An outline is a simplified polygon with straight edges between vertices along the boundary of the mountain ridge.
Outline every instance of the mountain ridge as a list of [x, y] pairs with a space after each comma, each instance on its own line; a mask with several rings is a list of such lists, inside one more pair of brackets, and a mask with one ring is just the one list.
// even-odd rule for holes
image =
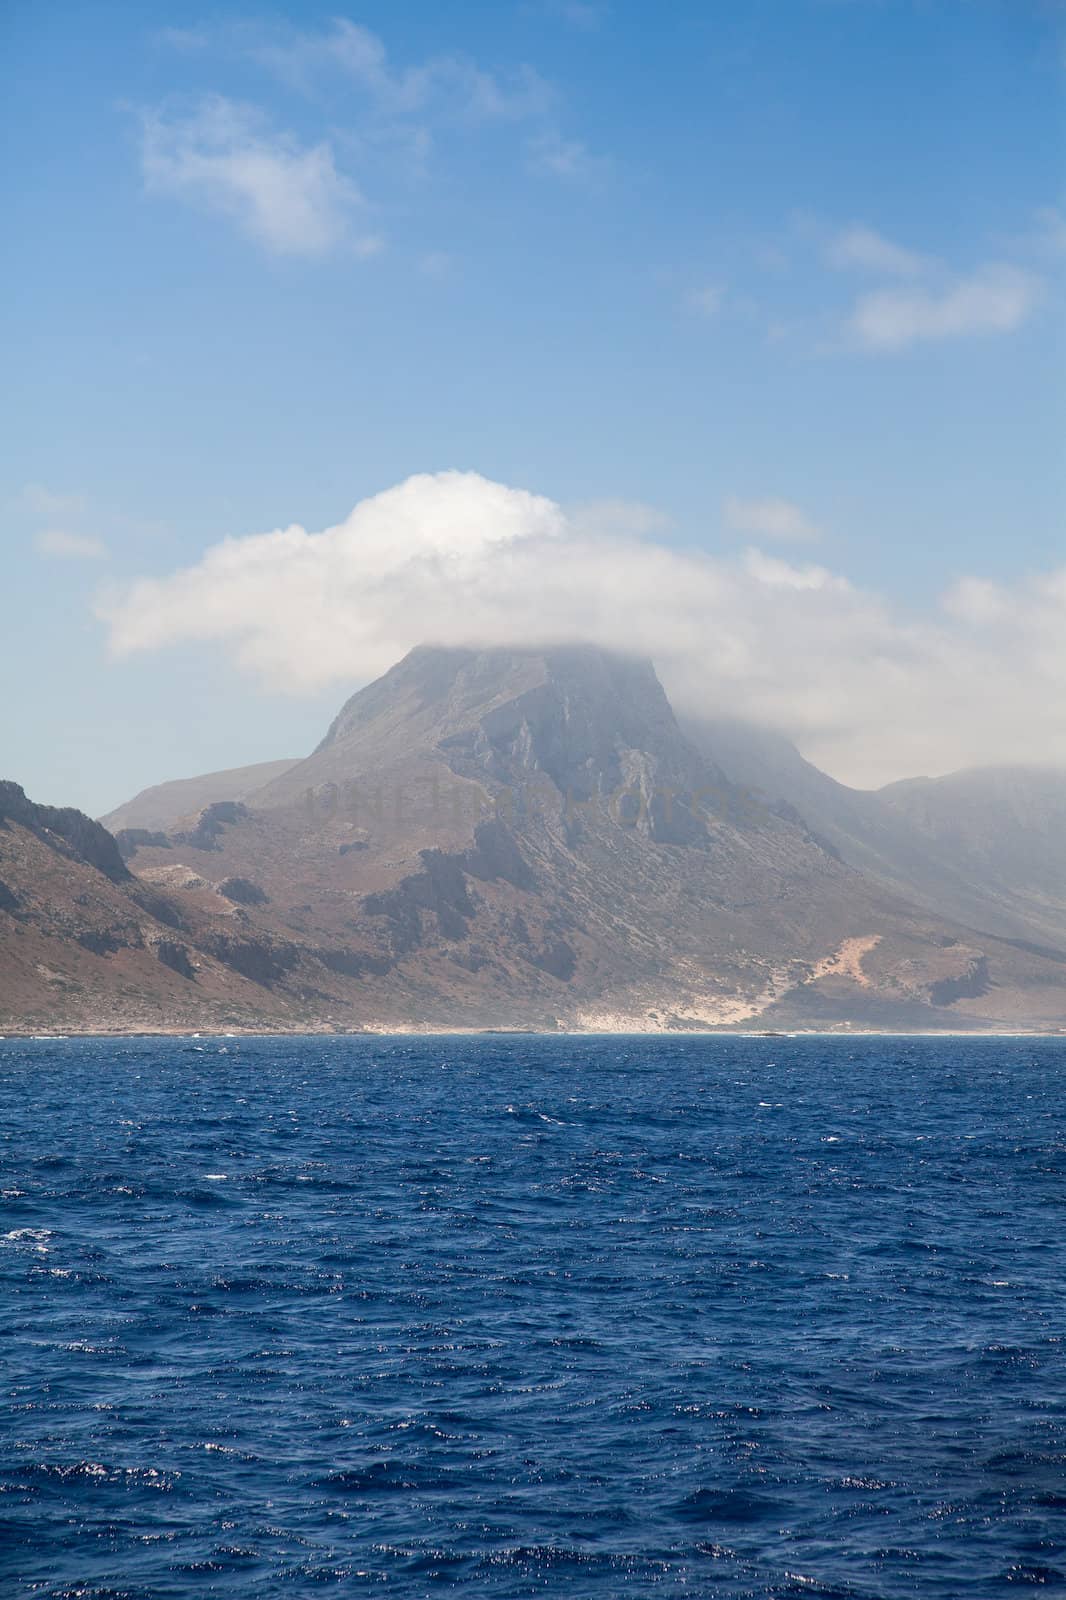
[[[127, 898], [150, 893], [183, 930], [189, 971], [182, 982], [203, 993], [203, 1016], [220, 1014], [207, 989], [240, 986], [240, 1001], [269, 1028], [466, 1027], [623, 1028], [849, 1026], [962, 1028], [1066, 1026], [1065, 945], [1002, 901], [1003, 931], [980, 928], [909, 892], [910, 864], [888, 859], [877, 872], [847, 859], [861, 847], [876, 861], [904, 840], [922, 863], [933, 848], [881, 800], [875, 813], [785, 745], [742, 739], [679, 724], [650, 662], [585, 646], [545, 650], [418, 649], [347, 700], [307, 759], [271, 769], [239, 799], [217, 797], [169, 830], [123, 830]], [[59, 970], [62, 941], [38, 895], [36, 914]], [[26, 930], [0, 909], [0, 950]], [[95, 973], [105, 1011], [111, 959], [104, 950]], [[18, 1003], [0, 1012], [6, 1027], [21, 1025]], [[197, 1009], [186, 986], [180, 1016]], [[0, 880], [8, 856], [0, 835]]]
[[165, 782], [148, 787], [97, 819], [113, 834], [127, 830], [161, 831], [196, 813], [214, 801], [242, 801], [248, 793], [277, 777], [297, 761], [293, 760], [268, 761]]

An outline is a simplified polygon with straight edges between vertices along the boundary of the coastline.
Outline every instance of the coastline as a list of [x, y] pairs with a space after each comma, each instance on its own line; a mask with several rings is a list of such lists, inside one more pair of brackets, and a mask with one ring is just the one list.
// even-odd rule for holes
[[766, 1041], [810, 1038], [848, 1040], [859, 1038], [982, 1039], [1028, 1038], [1066, 1040], [1066, 1029], [889, 1029], [863, 1028], [845, 1025], [829, 1029], [758, 1030], [723, 1027], [658, 1030], [452, 1028], [405, 1026], [357, 1029], [280, 1030], [242, 1029], [193, 1031], [185, 1029], [77, 1030], [49, 1033], [15, 1029], [0, 1033], [0, 1043], [16, 1040], [37, 1042], [87, 1040], [187, 1039], [192, 1040], [271, 1039], [322, 1040], [414, 1038], [439, 1039], [483, 1038], [510, 1039], [611, 1039], [636, 1038], [663, 1041], [673, 1038], [746, 1038]]

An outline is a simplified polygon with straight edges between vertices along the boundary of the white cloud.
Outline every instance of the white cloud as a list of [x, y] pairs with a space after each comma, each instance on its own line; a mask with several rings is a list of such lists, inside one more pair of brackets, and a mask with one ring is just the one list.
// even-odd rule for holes
[[583, 524], [550, 500], [467, 473], [421, 475], [358, 504], [345, 521], [316, 535], [298, 526], [222, 542], [187, 570], [113, 587], [99, 603], [116, 657], [186, 641], [217, 641], [229, 646], [240, 665], [286, 693], [337, 685], [338, 695], [384, 670], [416, 643], [522, 645], [577, 639], [651, 655], [681, 710], [752, 717], [793, 731], [807, 754], [850, 781], [866, 783], [992, 761], [1066, 762], [1066, 569], [1006, 585], [956, 589], [929, 619], [914, 621], [824, 567], [797, 567], [757, 552], [733, 561], [679, 549], [627, 530], [624, 512]]
[[818, 565], [810, 564], [798, 567], [777, 557], [768, 556], [756, 547], [746, 550], [743, 560], [744, 569], [756, 582], [771, 587], [802, 591], [829, 590], [847, 591], [851, 588], [847, 580]]
[[942, 602], [945, 610], [948, 614], [965, 622], [977, 625], [1002, 621], [1007, 611], [1006, 591], [998, 584], [990, 580], [971, 576], [957, 580], [945, 594]]
[[933, 340], [1013, 331], [1025, 321], [1039, 301], [1042, 286], [1038, 277], [1008, 264], [989, 264], [943, 288], [884, 289], [861, 296], [850, 315], [849, 330], [862, 346], [876, 350], [896, 350], [920, 340]]
[[329, 142], [303, 147], [289, 135], [270, 132], [254, 109], [214, 96], [184, 116], [147, 115], [143, 124], [142, 171], [149, 191], [172, 194], [229, 217], [268, 249], [281, 254], [320, 256], [349, 241], [358, 254], [372, 253], [379, 243], [373, 236], [359, 240], [352, 235], [352, 221], [361, 204], [361, 195], [353, 182], [338, 171]]
[[773, 497], [747, 500], [731, 496], [725, 500], [723, 508], [726, 523], [735, 530], [755, 536], [785, 541], [811, 541], [821, 538], [821, 529], [806, 516], [799, 506], [787, 500]]
[[108, 553], [106, 545], [99, 538], [58, 529], [47, 529], [35, 535], [34, 544], [39, 554], [66, 559], [85, 559], [96, 560], [105, 558]]
[[931, 264], [928, 258], [899, 246], [868, 227], [854, 226], [837, 233], [829, 242], [826, 249], [826, 258], [831, 266], [838, 268], [859, 268], [889, 275], [911, 278], [921, 275]]

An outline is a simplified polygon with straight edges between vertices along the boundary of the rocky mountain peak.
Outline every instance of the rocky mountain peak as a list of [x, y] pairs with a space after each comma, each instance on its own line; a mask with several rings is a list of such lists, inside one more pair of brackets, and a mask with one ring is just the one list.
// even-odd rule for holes
[[614, 654], [592, 646], [574, 645], [542, 649], [417, 647], [374, 683], [356, 692], [342, 708], [317, 750], [321, 751], [385, 728], [404, 728], [411, 739], [429, 743], [471, 727], [500, 708], [537, 692], [542, 704], [554, 704], [563, 718], [589, 726], [623, 722], [635, 738], [660, 735], [664, 724], [675, 726], [673, 715], [650, 660]]
[[682, 734], [651, 662], [583, 644], [540, 649], [419, 647], [386, 674], [348, 699], [312, 756], [251, 800], [251, 804], [283, 805], [317, 784], [347, 782], [397, 762], [426, 759], [474, 781], [513, 786], [542, 773], [562, 792], [580, 800], [635, 782], [693, 789], [706, 785], [709, 766]]

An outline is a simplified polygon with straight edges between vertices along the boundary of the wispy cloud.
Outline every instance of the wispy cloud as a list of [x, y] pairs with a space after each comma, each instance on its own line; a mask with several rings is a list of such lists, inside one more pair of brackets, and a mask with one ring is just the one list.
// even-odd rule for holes
[[86, 508], [86, 497], [79, 493], [56, 492], [38, 483], [28, 483], [22, 489], [19, 502], [23, 508], [38, 516], [57, 519], [80, 515]]
[[565, 139], [555, 131], [539, 135], [527, 141], [527, 160], [531, 171], [578, 183], [598, 182], [607, 174], [608, 164], [603, 158], [595, 156], [581, 140]]
[[[31, 538], [36, 553], [49, 558], [71, 560], [98, 560], [106, 558], [109, 552], [105, 541], [83, 529], [88, 506], [87, 496], [79, 492], [57, 491], [39, 483], [27, 483], [12, 503], [12, 510], [41, 524]], [[79, 522], [83, 527], [79, 532]]]
[[874, 291], [859, 297], [848, 320], [848, 331], [860, 346], [877, 351], [898, 350], [920, 341], [1012, 332], [1024, 323], [1039, 302], [1042, 286], [1040, 279], [1026, 270], [1007, 264], [989, 264], [942, 287], [891, 288]]
[[329, 75], [339, 75], [358, 86], [370, 107], [380, 115], [399, 118], [423, 115], [438, 119], [479, 122], [518, 121], [547, 116], [555, 101], [551, 86], [530, 66], [523, 63], [504, 75], [484, 68], [464, 52], [446, 52], [405, 66], [393, 61], [383, 40], [370, 29], [346, 19], [338, 19], [326, 30], [272, 29], [243, 25], [225, 35], [239, 50], [281, 78], [310, 92]]
[[1023, 326], [1040, 304], [1046, 289], [1047, 260], [1066, 250], [1066, 222], [1057, 207], [1047, 206], [1034, 213], [1030, 233], [999, 242], [995, 257], [960, 267], [937, 255], [907, 246], [865, 222], [836, 227], [803, 212], [792, 217], [792, 235], [800, 245], [815, 248], [822, 264], [839, 273], [865, 274], [873, 283], [850, 296], [845, 306], [823, 311], [823, 326], [832, 331], [832, 343], [878, 355], [899, 351], [921, 343], [1011, 333]]
[[894, 243], [872, 229], [864, 226], [853, 226], [833, 235], [826, 247], [826, 259], [831, 266], [841, 269], [856, 268], [893, 276], [908, 278], [917, 277], [927, 270], [931, 264], [928, 258]]
[[255, 109], [215, 96], [197, 103], [187, 114], [148, 114], [143, 121], [142, 168], [146, 187], [153, 193], [170, 194], [228, 217], [262, 245], [279, 254], [321, 256], [345, 244], [361, 254], [372, 253], [378, 242], [373, 234], [357, 235], [353, 224], [363, 205], [358, 187], [338, 170], [329, 142], [303, 147], [289, 134], [271, 132]]
[[37, 534], [34, 539], [34, 546], [40, 554], [55, 558], [79, 560], [97, 560], [106, 558], [109, 552], [103, 541], [95, 537], [57, 529], [47, 529]]
[[709, 320], [714, 318], [723, 310], [728, 286], [719, 282], [711, 282], [689, 291], [685, 298], [685, 304], [690, 311], [703, 318]]
[[526, 8], [545, 17], [556, 19], [577, 30], [584, 32], [595, 32], [605, 21], [610, 9], [605, 0], [533, 0]]
[[427, 278], [436, 279], [444, 278], [451, 274], [456, 265], [455, 258], [450, 252], [437, 250], [427, 252], [421, 257], [418, 263], [418, 271]]
[[747, 535], [783, 541], [809, 542], [821, 538], [822, 531], [796, 504], [785, 499], [771, 497], [746, 499], [730, 496], [724, 501], [723, 510], [725, 520], [731, 528]]
[[317, 258], [346, 249], [365, 256], [381, 248], [380, 231], [370, 227], [365, 184], [381, 192], [391, 173], [421, 179], [442, 140], [511, 124], [516, 130], [516, 147], [530, 171], [569, 181], [587, 181], [601, 175], [605, 165], [581, 140], [564, 136], [558, 124], [555, 91], [533, 67], [523, 63], [505, 71], [491, 70], [458, 50], [403, 63], [392, 56], [381, 36], [343, 17], [320, 29], [276, 23], [241, 22], [191, 30], [165, 30], [156, 41], [194, 61], [238, 69], [246, 92], [248, 70], [256, 68], [306, 96], [328, 122], [328, 134], [317, 141], [274, 126], [256, 106], [215, 93], [179, 106], [159, 106], [143, 115], [141, 157], [146, 190], [173, 196], [225, 217], [273, 253]]
[[1066, 213], [1061, 206], [1048, 205], [1038, 208], [1035, 214], [1035, 226], [1029, 240], [1037, 255], [1060, 259], [1066, 256]]

